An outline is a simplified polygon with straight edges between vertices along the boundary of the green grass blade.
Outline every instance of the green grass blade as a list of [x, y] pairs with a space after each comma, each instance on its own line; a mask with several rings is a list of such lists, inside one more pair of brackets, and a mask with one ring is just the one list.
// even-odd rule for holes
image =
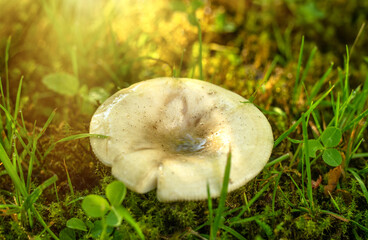
[[56, 109], [52, 111], [52, 112], [45, 123], [40, 132], [37, 136], [35, 140], [37, 143], [37, 141], [45, 132], [51, 122], [55, 116], [56, 112]]
[[338, 92], [335, 106], [334, 108], [335, 110], [334, 114], [335, 112], [335, 127], [337, 127], [338, 129], [339, 123], [338, 125], [339, 121], [339, 116], [340, 100], [340, 95]]
[[[339, 106], [339, 111], [338, 116], [344, 116], [345, 114], [345, 112], [351, 104], [355, 96], [355, 94], [350, 94], [345, 101], [344, 99], [343, 102], [343, 103], [340, 108], [340, 103]], [[335, 114], [327, 126], [328, 127], [333, 125], [337, 122], [335, 120], [336, 116]], [[343, 124], [341, 118], [340, 121], [339, 128], [342, 128]], [[335, 106], [334, 107], [335, 109]]]
[[349, 80], [349, 64], [350, 58], [348, 46], [346, 44], [346, 54], [345, 71], [345, 77], [344, 86], [343, 90], [344, 88], [344, 94], [346, 98], [348, 96], [350, 91]]
[[269, 238], [271, 238], [272, 235], [273, 237], [273, 231], [271, 227], [266, 223], [260, 220], [261, 219], [257, 219], [255, 220], [257, 224], [261, 227]]
[[367, 74], [364, 82], [362, 90], [360, 94], [361, 98], [359, 101], [357, 101], [358, 106], [356, 107], [357, 111], [358, 112], [362, 112], [366, 103], [368, 100], [368, 74]]
[[35, 215], [36, 218], [46, 230], [55, 240], [59, 240], [59, 239], [50, 229], [45, 222], [40, 214], [34, 207], [35, 206], [31, 206], [31, 210]]
[[319, 135], [321, 135], [323, 131], [322, 132], [322, 128], [317, 115], [316, 112], [317, 111], [313, 111], [311, 114], [315, 123], [317, 129], [319, 133]]
[[[6, 108], [10, 110], [10, 93], [9, 76], [8, 65], [9, 57], [9, 53], [11, 42], [11, 37], [8, 37], [7, 44], [6, 43], [5, 58], [5, 71], [6, 89], [6, 103], [7, 104], [3, 103], [5, 107], [6, 106], [8, 107]], [[2, 93], [3, 95], [3, 92]]]
[[339, 205], [338, 204], [333, 197], [329, 191], [328, 192], [328, 193], [330, 197], [332, 203], [336, 209], [340, 212], [341, 211]]
[[297, 92], [299, 88], [299, 84], [300, 72], [302, 61], [304, 46], [304, 36], [302, 36], [302, 39], [299, 54], [297, 69], [296, 77], [295, 81], [295, 85], [294, 86], [292, 98], [294, 103], [296, 102], [296, 99], [298, 95]]
[[256, 88], [249, 99], [249, 102], [253, 103], [254, 100], [259, 90], [262, 86], [264, 84], [267, 82], [272, 72], [276, 66], [280, 59], [281, 58], [277, 55], [273, 60], [270, 67], [268, 69], [261, 82], [258, 83]]
[[14, 129], [15, 129], [15, 125], [14, 124], [15, 122], [12, 118], [10, 111], [3, 106], [1, 104], [0, 107], [4, 112], [6, 117], [5, 118], [5, 129], [4, 127], [3, 131], [7, 132], [6, 136], [2, 139], [6, 140], [4, 141], [6, 149], [5, 149], [8, 154], [10, 154], [12, 145]]
[[122, 217], [123, 215], [124, 220], [128, 222], [134, 229], [140, 238], [144, 240], [145, 238], [142, 231], [141, 230], [139, 226], [130, 214], [125, 208], [121, 207], [119, 209], [119, 215], [120, 213]]
[[246, 238], [244, 238], [241, 234], [237, 232], [233, 229], [227, 226], [222, 225], [221, 228], [222, 229], [231, 234], [238, 239], [242, 240], [246, 240]]
[[288, 130], [283, 133], [275, 140], [273, 148], [277, 147], [285, 138], [293, 132], [302, 121], [302, 117], [300, 117]]
[[[291, 134], [302, 121], [303, 120], [303, 116], [301, 116], [289, 129], [279, 136], [275, 142], [274, 143], [274, 148], [280, 144], [287, 136]], [[334, 84], [330, 89], [323, 94], [316, 102], [312, 104], [305, 114], [309, 115], [321, 102], [332, 90], [334, 88]]]
[[321, 214], [322, 213], [328, 214], [337, 218], [346, 222], [351, 222], [353, 223], [363, 230], [363, 231], [368, 232], [368, 228], [351, 219], [348, 219], [345, 217], [330, 211], [326, 210], [320, 210]]
[[[27, 189], [29, 193], [31, 186], [31, 177], [32, 175], [34, 162], [36, 157], [37, 143], [37, 137], [31, 140], [33, 141], [29, 144], [32, 145], [32, 150], [30, 154], [30, 158], [28, 166], [27, 184]], [[33, 132], [33, 137], [34, 135], [34, 130]]]
[[361, 188], [364, 196], [365, 196], [367, 202], [368, 204], [368, 192], [367, 188], [364, 183], [364, 181], [360, 178], [359, 174], [354, 171], [353, 169], [349, 168], [348, 167], [348, 171], [354, 176]]
[[322, 87], [325, 81], [330, 74], [333, 68], [334, 64], [335, 63], [331, 63], [330, 67], [328, 69], [315, 85], [313, 87], [310, 93], [309, 99], [308, 101], [308, 105], [310, 105], [310, 104], [314, 98], [318, 93]]
[[300, 188], [296, 182], [291, 175], [287, 174], [292, 181], [295, 187], [297, 188], [297, 192], [299, 193], [302, 200], [302, 204], [303, 202], [306, 206], [307, 205], [308, 208], [310, 208], [310, 205], [309, 207], [308, 202], [306, 198], [305, 197], [304, 193]]
[[307, 173], [307, 194], [310, 205], [312, 212], [314, 212], [314, 207], [313, 194], [312, 187], [311, 170], [311, 166], [309, 156], [308, 136], [307, 123], [307, 117], [309, 116], [305, 116], [305, 118], [303, 118], [302, 125], [304, 143], [304, 155], [305, 165]]
[[343, 132], [349, 130], [351, 128], [362, 119], [368, 115], [368, 109], [365, 110], [365, 111], [361, 113], [351, 121], [348, 125], [343, 128]]
[[23, 197], [27, 197], [28, 194], [27, 193], [26, 188], [24, 184], [19, 177], [14, 166], [8, 156], [5, 150], [1, 144], [0, 146], [0, 158], [8, 174], [11, 178], [15, 186], [15, 188], [19, 190]]
[[108, 136], [97, 134], [81, 133], [83, 134], [78, 134], [69, 136], [61, 139], [50, 145], [50, 146], [45, 152], [42, 158], [43, 159], [54, 149], [57, 143], [65, 142], [68, 141], [75, 140], [88, 137], [106, 138], [108, 138]]
[[249, 222], [254, 221], [262, 217], [262, 215], [258, 215], [254, 216], [238, 220], [232, 221], [230, 225], [241, 224]]
[[212, 199], [211, 197], [209, 184], [207, 182], [207, 194], [208, 208], [209, 214], [208, 221], [210, 225], [210, 229], [212, 227], [213, 223], [213, 214]]
[[364, 226], [357, 222], [353, 220], [350, 220], [350, 222], [354, 223], [356, 225], [363, 230], [363, 231], [368, 232], [368, 228], [365, 226]]
[[[345, 166], [348, 167], [351, 159], [352, 159], [352, 156], [354, 156], [356, 152], [359, 148], [362, 143], [363, 143], [364, 139], [365, 138], [361, 138], [355, 145], [354, 149], [350, 152], [351, 151], [346, 151]], [[349, 143], [347, 144], [350, 144], [350, 140], [349, 138]]]
[[65, 158], [64, 160], [64, 166], [66, 173], [68, 185], [72, 196], [74, 196], [74, 191], [70, 176], [68, 171], [67, 166], [65, 162]]
[[263, 186], [263, 188], [259, 191], [257, 193], [248, 203], [247, 205], [242, 207], [242, 209], [237, 216], [231, 219], [231, 222], [238, 221], [243, 215], [250, 207], [252, 205], [260, 198], [265, 191], [269, 189], [270, 182], [267, 183], [267, 184]]
[[317, 47], [314, 47], [311, 52], [308, 58], [307, 62], [303, 71], [303, 72], [302, 76], [300, 80], [300, 84], [304, 84], [305, 80], [307, 75], [313, 59], [315, 54], [317, 50]]
[[22, 185], [25, 185], [25, 180], [23, 171], [22, 166], [22, 161], [19, 155], [18, 154], [15, 144], [13, 146], [13, 151], [12, 155], [13, 161], [13, 166], [16, 167], [17, 174], [20, 178], [21, 182], [22, 180]]
[[68, 141], [75, 140], [88, 137], [106, 138], [109, 136], [97, 134], [81, 133], [83, 134], [78, 134], [69, 136], [61, 139], [56, 142], [57, 143], [65, 142]]
[[182, 68], [183, 66], [183, 62], [185, 49], [184, 49], [181, 56], [178, 70], [174, 72], [174, 77], [179, 78], [181, 75]]
[[[0, 144], [4, 146], [5, 146], [6, 149], [8, 149], [8, 147], [9, 143], [5, 143], [9, 140], [6, 138], [1, 137], [0, 140]], [[4, 125], [3, 119], [3, 117], [0, 111], [0, 132], [2, 132], [6, 130], [3, 128], [5, 124]], [[1, 81], [1, 76], [0, 78], [0, 88], [2, 84]]]
[[291, 154], [289, 153], [287, 153], [274, 160], [266, 164], [265, 167], [266, 168], [270, 167], [289, 158], [290, 158]]
[[12, 118], [17, 119], [18, 114], [19, 112], [20, 102], [21, 88], [22, 90], [23, 75], [20, 80], [17, 93], [16, 98], [15, 108], [14, 113], [14, 117]]
[[352, 158], [368, 158], [368, 152], [364, 152], [366, 153], [357, 153], [352, 155]]
[[28, 195], [23, 205], [24, 209], [26, 210], [30, 209], [37, 200], [41, 195], [44, 189], [56, 182], [58, 179], [59, 178], [55, 175], [48, 179], [36, 188], [32, 193]]
[[0, 206], [0, 210], [1, 209], [13, 208], [19, 211], [22, 209], [20, 206], [12, 204], [1, 204]]
[[6, 102], [3, 88], [2, 84], [3, 86], [2, 82], [2, 78], [0, 76], [0, 89], [2, 104], [4, 106], [6, 106]]
[[230, 150], [227, 157], [226, 165], [224, 175], [221, 192], [219, 203], [213, 223], [210, 234], [211, 239], [215, 239], [217, 233], [220, 226], [221, 218], [225, 208], [225, 203], [227, 194], [229, 179], [230, 175], [231, 161], [231, 150]]
[[281, 170], [278, 175], [275, 182], [275, 185], [272, 198], [272, 211], [273, 215], [275, 214], [275, 210], [276, 196], [278, 188], [279, 182], [281, 178], [283, 172]]
[[288, 205], [292, 208], [296, 208], [295, 203], [294, 205], [282, 190], [281, 187], [279, 190], [281, 194], [284, 198], [284, 199]]

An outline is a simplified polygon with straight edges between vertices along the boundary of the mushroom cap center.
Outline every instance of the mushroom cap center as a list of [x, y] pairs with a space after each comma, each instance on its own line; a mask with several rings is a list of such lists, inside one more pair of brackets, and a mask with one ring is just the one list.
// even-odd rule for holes
[[174, 151], [178, 153], [184, 153], [182, 154], [189, 153], [194, 153], [200, 151], [205, 148], [206, 142], [207, 142], [206, 138], [197, 137], [193, 137], [191, 134], [187, 133], [184, 137], [179, 137], [174, 144]]

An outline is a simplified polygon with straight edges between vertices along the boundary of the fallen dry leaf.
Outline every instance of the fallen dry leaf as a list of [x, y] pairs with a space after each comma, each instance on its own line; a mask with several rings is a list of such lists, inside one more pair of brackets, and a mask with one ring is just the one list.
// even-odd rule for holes
[[340, 178], [343, 171], [341, 165], [336, 167], [335, 168], [330, 170], [328, 174], [328, 183], [324, 188], [324, 193], [325, 195], [329, 195], [329, 193], [332, 193], [335, 189], [338, 183], [339, 179]]

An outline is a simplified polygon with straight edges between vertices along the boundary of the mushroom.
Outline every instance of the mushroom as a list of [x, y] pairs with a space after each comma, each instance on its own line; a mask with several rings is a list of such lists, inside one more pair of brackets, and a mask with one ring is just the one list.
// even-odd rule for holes
[[230, 91], [205, 81], [181, 78], [158, 78], [137, 83], [125, 89], [119, 91], [109, 98], [98, 108], [92, 118], [89, 133], [107, 135], [107, 138], [90, 138], [92, 148], [96, 156], [105, 164], [112, 167], [112, 174], [130, 189], [139, 193], [145, 193], [157, 188], [158, 201], [195, 200], [207, 199], [207, 183], [210, 187], [211, 197], [216, 197], [220, 195], [227, 156], [230, 146], [232, 155], [228, 190], [231, 191], [242, 186], [253, 178], [262, 170], [269, 158], [273, 147], [273, 136], [271, 127], [265, 116], [251, 103], [242, 97]]

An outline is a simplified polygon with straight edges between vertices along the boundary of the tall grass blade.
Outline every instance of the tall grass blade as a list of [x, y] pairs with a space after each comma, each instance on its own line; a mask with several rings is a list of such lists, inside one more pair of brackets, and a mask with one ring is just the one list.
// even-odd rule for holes
[[118, 210], [120, 215], [123, 216], [124, 220], [128, 222], [134, 229], [140, 238], [140, 239], [144, 240], [145, 238], [142, 231], [139, 226], [134, 219], [126, 209], [122, 207], [121, 206]]
[[45, 158], [55, 147], [57, 143], [65, 142], [68, 141], [75, 140], [83, 138], [91, 137], [104, 138], [108, 138], [108, 136], [97, 134], [81, 133], [83, 134], [78, 134], [69, 136], [61, 139], [50, 145], [50, 146], [45, 152], [42, 159], [46, 159]]
[[335, 63], [331, 63], [330, 67], [328, 69], [315, 85], [313, 87], [310, 93], [308, 101], [308, 105], [310, 105], [310, 104], [314, 98], [318, 93], [322, 87], [325, 81], [330, 74], [333, 68], [334, 64]]
[[365, 111], [361, 113], [357, 116], [351, 121], [350, 122], [348, 125], [343, 128], [343, 132], [350, 129], [351, 128], [356, 124], [362, 119], [368, 115], [368, 109], [365, 110]]
[[72, 196], [74, 196], [74, 191], [70, 176], [68, 171], [67, 166], [65, 162], [65, 158], [64, 161], [64, 166], [66, 173], [68, 184], [70, 191]]
[[307, 121], [308, 116], [306, 116], [303, 118], [302, 125], [303, 134], [304, 144], [304, 155], [305, 165], [307, 173], [307, 193], [308, 199], [310, 203], [310, 206], [313, 214], [314, 211], [314, 203], [313, 198], [312, 183], [311, 170], [311, 166], [309, 156], [308, 136], [307, 123], [308, 119]]
[[291, 154], [289, 153], [287, 153], [274, 160], [266, 164], [265, 167], [266, 168], [270, 167], [276, 164], [289, 158], [290, 158]]
[[[31, 179], [33, 168], [34, 162], [36, 158], [37, 143], [39, 138], [42, 136], [55, 116], [56, 110], [54, 110], [50, 115], [49, 117], [42, 128], [40, 132], [37, 136], [34, 137], [32, 144], [32, 150], [30, 155], [30, 159], [28, 167], [27, 186], [28, 192], [30, 189], [31, 183]], [[34, 132], [33, 135], [35, 135]]]
[[242, 206], [242, 210], [239, 212], [237, 216], [231, 219], [231, 222], [235, 222], [239, 220], [243, 215], [250, 207], [252, 205], [260, 198], [265, 191], [269, 189], [270, 182], [267, 183], [267, 184], [263, 186], [263, 188], [259, 191], [257, 193], [248, 203], [246, 206]]
[[[9, 57], [9, 53], [11, 42], [11, 37], [8, 37], [7, 44], [6, 43], [5, 58], [5, 71], [6, 89], [6, 97], [5, 95], [6, 101], [6, 105], [4, 102], [3, 105], [8, 107], [6, 108], [9, 109], [10, 109], [10, 91], [9, 76], [8, 65]], [[3, 92], [2, 93], [3, 95]]]
[[360, 178], [359, 174], [354, 171], [353, 169], [349, 168], [348, 169], [348, 170], [355, 178], [360, 186], [367, 202], [368, 204], [368, 192], [367, 188], [364, 183], [364, 181]]
[[294, 86], [292, 98], [294, 103], [296, 102], [296, 97], [298, 96], [297, 92], [299, 88], [299, 83], [300, 73], [302, 61], [304, 46], [304, 36], [302, 36], [302, 39], [299, 54], [297, 69], [296, 77], [295, 81], [295, 85]]
[[240, 219], [241, 220], [232, 221], [230, 225], [241, 224], [249, 222], [254, 221], [262, 217], [264, 215], [258, 215], [254, 216], [246, 218]]
[[33, 205], [32, 205], [30, 210], [34, 213], [36, 218], [46, 230], [55, 240], [59, 240], [59, 238], [51, 231], [49, 227], [45, 222], [39, 212], [35, 209]]
[[307, 75], [313, 59], [315, 54], [317, 50], [317, 47], [314, 47], [311, 52], [309, 56], [304, 70], [301, 78], [300, 81], [301, 84], [304, 84], [305, 80]]
[[52, 111], [52, 112], [45, 123], [40, 132], [36, 138], [35, 141], [36, 141], [43, 135], [50, 124], [55, 116], [56, 112], [56, 109]]
[[272, 213], [275, 214], [275, 210], [276, 196], [278, 188], [279, 182], [281, 178], [283, 172], [279, 172], [279, 173], [276, 179], [275, 184], [275, 185], [272, 198]]
[[346, 44], [346, 54], [345, 71], [345, 77], [344, 86], [343, 90], [344, 88], [344, 92], [345, 98], [343, 99], [347, 99], [346, 98], [349, 94], [350, 90], [349, 79], [349, 66], [350, 58], [348, 46]]
[[246, 238], [241, 235], [241, 234], [237, 232], [233, 229], [227, 226], [223, 225], [222, 224], [221, 229], [222, 229], [231, 234], [235, 237], [240, 240], [246, 240]]
[[56, 182], [58, 179], [57, 175], [54, 175], [48, 179], [40, 185], [35, 189], [34, 189], [32, 193], [28, 195], [25, 201], [23, 206], [25, 210], [29, 210], [38, 199], [41, 195], [44, 189]]
[[212, 228], [213, 222], [213, 213], [212, 200], [210, 190], [209, 184], [207, 182], [207, 197], [208, 205], [209, 217], [208, 221], [210, 225], [210, 229]]
[[280, 59], [281, 58], [277, 55], [273, 60], [270, 67], [268, 69], [262, 80], [262, 81], [257, 84], [257, 87], [249, 99], [250, 100], [248, 101], [253, 103], [254, 100], [258, 91], [262, 86], [264, 84], [267, 82], [272, 72], [276, 66]]
[[224, 175], [219, 203], [217, 208], [215, 217], [213, 223], [212, 227], [210, 230], [210, 239], [215, 239], [218, 231], [220, 227], [221, 219], [225, 208], [225, 204], [228, 188], [229, 179], [230, 175], [231, 161], [231, 149], [228, 154], [225, 169]]
[[[280, 144], [287, 136], [291, 134], [302, 121], [304, 117], [305, 116], [301, 116], [291, 127], [277, 138], [277, 139], [274, 143], [274, 148]], [[323, 94], [316, 102], [311, 105], [309, 109], [305, 112], [306, 115], [311, 114], [314, 110], [327, 95], [331, 92], [334, 87], [334, 84], [330, 89]]]
[[83, 134], [78, 134], [69, 136], [61, 139], [56, 142], [57, 143], [65, 142], [68, 141], [75, 140], [88, 137], [106, 138], [109, 136], [98, 134], [93, 134], [85, 133], [81, 133]]
[[23, 78], [23, 76], [22, 76], [19, 83], [16, 99], [14, 114], [13, 118], [16, 120], [18, 116], [20, 105], [20, 98], [22, 86]]
[[363, 33], [366, 23], [367, 22], [363, 22], [355, 39], [351, 48], [350, 55], [351, 56], [357, 43], [360, 38], [362, 33]]
[[363, 230], [363, 231], [368, 232], [368, 228], [355, 221], [351, 219], [348, 219], [340, 215], [327, 210], [320, 210], [321, 214], [322, 213], [328, 214], [335, 217], [336, 218], [346, 222], [351, 222], [353, 223]]
[[19, 177], [15, 168], [8, 156], [5, 150], [1, 144], [0, 147], [0, 158], [8, 174], [11, 178], [14, 184], [16, 189], [20, 192], [23, 197], [27, 197], [27, 195], [28, 195], [24, 184]]

